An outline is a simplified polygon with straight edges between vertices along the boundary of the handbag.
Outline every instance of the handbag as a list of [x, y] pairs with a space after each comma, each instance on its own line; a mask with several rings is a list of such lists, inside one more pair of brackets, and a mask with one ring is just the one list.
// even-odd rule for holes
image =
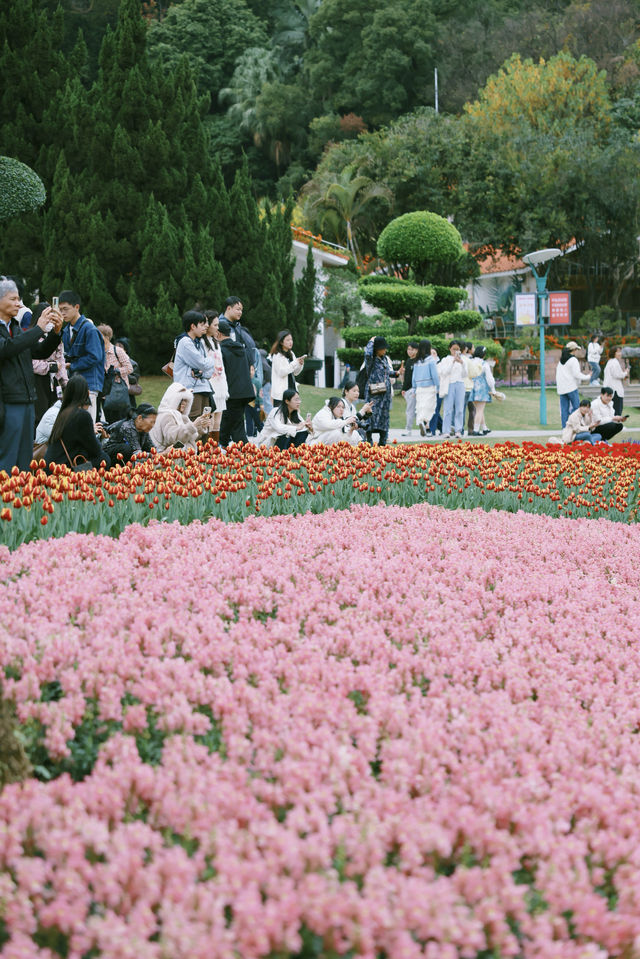
[[369, 383], [369, 394], [373, 396], [378, 396], [383, 394], [387, 392], [387, 384], [383, 381], [373, 383]]
[[84, 472], [93, 469], [93, 464], [89, 461], [81, 454], [77, 454], [72, 461], [62, 438], [60, 441], [70, 466], [74, 472]]
[[142, 392], [142, 387], [137, 383], [131, 383], [130, 381], [128, 388], [128, 394], [131, 396], [139, 396]]
[[38, 462], [46, 457], [46, 451], [48, 447], [48, 441], [43, 443], [37, 444], [34, 443], [33, 450], [32, 459]]

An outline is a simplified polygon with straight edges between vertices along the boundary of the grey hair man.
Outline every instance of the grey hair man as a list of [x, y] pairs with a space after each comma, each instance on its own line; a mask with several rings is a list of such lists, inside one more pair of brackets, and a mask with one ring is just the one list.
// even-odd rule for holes
[[14, 281], [0, 276], [0, 471], [4, 470], [8, 473], [15, 466], [24, 471], [28, 470], [33, 453], [36, 389], [33, 371], [32, 359], [47, 359], [53, 352], [61, 341], [62, 316], [58, 310], [50, 307], [44, 310], [35, 326], [24, 332], [16, 318], [21, 308], [20, 294]]

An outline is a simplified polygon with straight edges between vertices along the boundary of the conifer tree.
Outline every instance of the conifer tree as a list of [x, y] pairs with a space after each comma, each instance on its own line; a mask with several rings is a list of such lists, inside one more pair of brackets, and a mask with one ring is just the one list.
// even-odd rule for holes
[[[64, 27], [62, 8], [58, 8], [52, 15], [42, 10], [38, 0], [13, 0], [0, 7], [0, 153], [19, 160], [35, 170], [50, 195], [53, 176], [60, 148], [56, 133], [58, 127], [60, 96], [62, 90], [79, 63], [83, 65], [82, 44], [75, 49], [78, 59], [69, 60], [61, 52]], [[28, 287], [36, 287], [43, 262], [43, 209], [37, 212], [26, 213], [4, 225], [0, 237], [0, 262], [2, 270], [25, 277]]]
[[284, 327], [289, 327], [293, 321], [296, 307], [296, 296], [293, 275], [294, 260], [292, 254], [291, 218], [294, 201], [290, 200], [284, 205], [267, 215], [267, 261], [276, 281], [278, 300], [281, 305], [284, 319]]
[[252, 194], [246, 157], [237, 173], [229, 195], [230, 217], [231, 226], [227, 231], [221, 256], [230, 294], [240, 296], [243, 302], [246, 321], [254, 336], [261, 338], [264, 334], [268, 320], [259, 308], [264, 294], [266, 269], [265, 256], [266, 228], [260, 217], [257, 204]]
[[149, 305], [142, 305], [136, 296], [135, 289], [132, 285], [124, 313], [125, 327], [128, 332], [133, 355], [137, 358], [143, 368], [158, 371], [171, 358], [173, 351], [173, 341], [180, 331], [180, 312], [165, 289], [164, 284], [160, 283], [154, 301]]
[[312, 244], [310, 243], [308, 249], [306, 262], [301, 276], [295, 284], [296, 299], [294, 320], [289, 323], [295, 342], [299, 343], [298, 352], [311, 354], [313, 349], [313, 342], [318, 326], [318, 316], [316, 312], [316, 291], [317, 273], [314, 262]]

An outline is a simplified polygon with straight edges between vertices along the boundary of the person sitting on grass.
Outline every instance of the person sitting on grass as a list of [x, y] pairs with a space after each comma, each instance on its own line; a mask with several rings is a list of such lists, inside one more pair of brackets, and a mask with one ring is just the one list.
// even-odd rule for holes
[[48, 467], [51, 463], [68, 465], [71, 469], [79, 456], [84, 461], [91, 462], [94, 467], [99, 467], [103, 461], [107, 467], [111, 464], [109, 456], [103, 449], [96, 435], [96, 431], [90, 411], [91, 402], [87, 380], [80, 373], [70, 377], [64, 390], [60, 408], [52, 429], [45, 455], [45, 460]]
[[131, 410], [128, 417], [109, 425], [104, 442], [104, 448], [114, 465], [121, 453], [121, 462], [128, 462], [152, 451], [153, 445], [149, 435], [155, 424], [157, 415], [155, 407], [147, 403], [142, 403], [135, 410]]
[[582, 399], [578, 409], [569, 415], [566, 425], [562, 433], [562, 443], [567, 444], [574, 442], [587, 442], [594, 444], [603, 440], [592, 410], [591, 404], [588, 399]]
[[296, 390], [284, 390], [282, 402], [271, 410], [256, 441], [257, 445], [277, 446], [281, 450], [294, 446], [301, 446], [313, 431], [310, 415], [304, 421], [300, 415], [301, 398]]
[[623, 429], [623, 423], [628, 419], [628, 415], [615, 415], [613, 405], [613, 388], [603, 386], [601, 390], [601, 395], [591, 402], [591, 406], [594, 422], [597, 423], [599, 433], [604, 441], [608, 441]]

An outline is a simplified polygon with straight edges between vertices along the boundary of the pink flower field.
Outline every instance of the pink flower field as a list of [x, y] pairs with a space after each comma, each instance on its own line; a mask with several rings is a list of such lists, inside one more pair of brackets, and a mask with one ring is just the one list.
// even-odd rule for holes
[[0, 792], [0, 953], [7, 959], [62, 956], [71, 959], [272, 959], [358, 957], [369, 959], [504, 959], [637, 959], [640, 955], [640, 611], [640, 529], [602, 520], [569, 520], [519, 513], [449, 510], [424, 504], [408, 508], [377, 506], [312, 515], [248, 519], [242, 524], [129, 526], [118, 539], [75, 535], [0, 552], [0, 647], [4, 697], [14, 704], [34, 776]]

